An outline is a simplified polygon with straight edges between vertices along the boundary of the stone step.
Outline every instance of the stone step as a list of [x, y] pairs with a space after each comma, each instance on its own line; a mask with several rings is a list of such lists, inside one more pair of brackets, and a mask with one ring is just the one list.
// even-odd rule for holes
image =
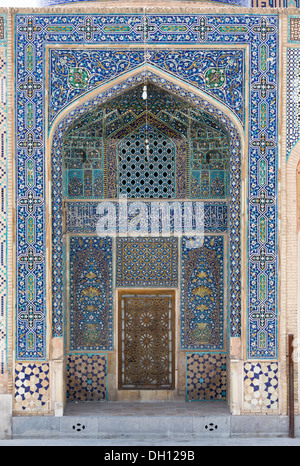
[[13, 438], [101, 438], [140, 437], [144, 439], [148, 436], [152, 438], [156, 437], [160, 438], [179, 437], [230, 437], [230, 416], [190, 416], [172, 415], [168, 416], [132, 415], [113, 416], [105, 415], [103, 416], [74, 416], [52, 417], [45, 416], [27, 417], [13, 417], [12, 426]]
[[[125, 438], [155, 439], [172, 438], [176, 439], [187, 438], [191, 439], [252, 436], [253, 437], [282, 437], [288, 435], [289, 423], [288, 416], [272, 415], [231, 415], [226, 404], [218, 402], [195, 402], [185, 403], [171, 402], [125, 403], [117, 402], [95, 403], [68, 403], [63, 416], [12, 416], [12, 438], [16, 439], [37, 438], [41, 439], [70, 438], [86, 439]], [[295, 416], [295, 430], [296, 436], [300, 436], [300, 416]]]
[[77, 403], [73, 402], [66, 405], [64, 416], [36, 416], [32, 417], [14, 416], [12, 422], [13, 438], [61, 438], [72, 437], [85, 438], [140, 437], [144, 438], [151, 437], [178, 437], [183, 436], [198, 437], [211, 436], [228, 437], [230, 433], [230, 414], [225, 402], [199, 402], [113, 402], [97, 403], [89, 402]]

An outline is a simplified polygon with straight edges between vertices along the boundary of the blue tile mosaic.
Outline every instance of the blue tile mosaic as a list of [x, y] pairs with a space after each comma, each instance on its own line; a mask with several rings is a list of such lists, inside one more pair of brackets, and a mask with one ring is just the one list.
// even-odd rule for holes
[[196, 248], [191, 246], [191, 239], [187, 238], [182, 238], [181, 252], [182, 273], [181, 282], [181, 311], [180, 320], [181, 338], [180, 343], [182, 349], [207, 350], [223, 350], [225, 345], [224, 336], [224, 239], [222, 236], [206, 236], [203, 241], [202, 245]]
[[[45, 163], [44, 159], [47, 130], [44, 125], [45, 93], [44, 85], [45, 65], [45, 44], [76, 44], [77, 49], [80, 44], [118, 44], [120, 48], [137, 43], [146, 45], [152, 55], [151, 45], [191, 44], [233, 46], [237, 50], [239, 46], [249, 45], [250, 62], [249, 99], [251, 120], [249, 125], [248, 166], [248, 242], [247, 246], [248, 272], [248, 356], [255, 358], [275, 358], [277, 354], [277, 138], [278, 34], [278, 15], [249, 15], [245, 14], [223, 15], [99, 15], [46, 14], [26, 15], [18, 14], [16, 18], [16, 101], [21, 102], [16, 111], [16, 169], [19, 176], [17, 183], [17, 238], [18, 276], [17, 357], [29, 359], [44, 358], [46, 354], [46, 313], [51, 311], [44, 308], [45, 272], [45, 193], [44, 179]], [[240, 141], [229, 118], [198, 95], [185, 89], [186, 98], [201, 105], [228, 128], [229, 135], [236, 134], [231, 141], [230, 184], [231, 203], [230, 208], [230, 259], [231, 263], [230, 292], [230, 334], [236, 336], [240, 334], [240, 248], [239, 227]], [[59, 164], [53, 167], [53, 256], [56, 267], [53, 274], [53, 335], [62, 336], [62, 303], [61, 299], [62, 273], [60, 258], [62, 254], [61, 231], [62, 185]], [[53, 142], [53, 162], [61, 157], [59, 140], [63, 131], [77, 115], [78, 108], [57, 126]], [[217, 88], [212, 88], [212, 74], [207, 74], [207, 86], [203, 91], [228, 107], [228, 102], [219, 92], [223, 85], [224, 73], [219, 70]], [[28, 275], [33, 275], [34, 281], [39, 283], [33, 303], [27, 300]], [[80, 74], [75, 65], [68, 79], [71, 87], [82, 74], [81, 87], [85, 82], [86, 72]], [[259, 343], [257, 329], [263, 329], [267, 322], [269, 326], [263, 348]], [[181, 70], [163, 69], [165, 74], [181, 79], [188, 79]], [[267, 310], [268, 318], [261, 321], [257, 315], [264, 304], [274, 306]], [[259, 295], [261, 275], [265, 275], [266, 291], [264, 299]], [[171, 79], [160, 85], [169, 86], [177, 93], [182, 93], [180, 86], [170, 85]], [[113, 84], [106, 98], [121, 91], [119, 87]], [[29, 208], [34, 214], [33, 226], [29, 221]], [[245, 105], [241, 102], [238, 109], [233, 110], [238, 118], [238, 113]], [[104, 91], [97, 96], [98, 101], [105, 100]], [[243, 89], [245, 83], [243, 77], [237, 88]], [[263, 235], [262, 224], [266, 225], [267, 235]], [[188, 83], [198, 89], [192, 78]], [[34, 316], [29, 319], [21, 319], [23, 315]], [[134, 85], [124, 76], [128, 86]], [[88, 109], [89, 101], [81, 110]], [[33, 318], [34, 326], [28, 327]], [[161, 54], [156, 50], [157, 58]]]
[[111, 350], [113, 347], [113, 309], [112, 286], [112, 238], [107, 238], [89, 237], [86, 236], [82, 237], [71, 237], [69, 241], [70, 255], [70, 262], [69, 333], [69, 347], [70, 351], [88, 351]]
[[157, 238], [117, 238], [116, 253], [116, 286], [121, 287], [178, 287], [178, 238], [167, 238], [159, 237]]
[[[176, 49], [176, 51], [164, 50], [154, 51], [137, 49], [133, 53], [125, 50], [121, 51], [109, 50], [77, 50], [64, 49], [50, 51], [51, 75], [49, 98], [49, 120], [50, 124], [58, 113], [69, 104], [84, 93], [138, 67], [143, 67], [145, 63], [167, 72], [189, 83], [226, 104], [238, 117], [243, 123], [244, 119], [244, 50], [185, 50]], [[94, 40], [110, 41], [112, 37], [118, 42], [127, 42], [131, 32], [137, 30], [136, 21], [131, 18], [125, 23], [125, 19], [121, 17], [114, 17], [115, 24], [111, 24], [111, 17], [94, 18], [95, 26], [101, 35], [95, 35]], [[148, 42], [161, 41], [167, 32], [168, 43], [172, 37], [178, 42], [186, 42], [187, 38], [192, 41], [192, 36], [179, 34], [182, 28], [192, 31], [196, 29], [194, 17], [177, 17], [178, 25], [178, 30], [175, 35], [171, 33], [176, 29], [173, 23], [167, 22], [169, 18], [158, 18], [158, 25], [159, 39], [151, 34], [148, 38]], [[137, 40], [136, 36], [132, 36], [133, 41]], [[198, 38], [194, 31], [193, 38]], [[123, 28], [127, 35], [122, 34]]]
[[[143, 204], [147, 226], [144, 232], [154, 233], [161, 235], [166, 229], [166, 225], [162, 219], [162, 213], [166, 208], [169, 231], [171, 235], [184, 233], [184, 221], [185, 209], [192, 219], [192, 227], [196, 230], [197, 226], [196, 221], [197, 210], [196, 205], [193, 201], [171, 201], [163, 200], [163, 203], [154, 201], [145, 201]], [[108, 217], [107, 200], [100, 200], [97, 202], [83, 202], [75, 201], [66, 203], [66, 229], [68, 233], [96, 233], [99, 219]], [[228, 206], [227, 202], [217, 201], [205, 201], [203, 204], [203, 216], [198, 216], [201, 221], [200, 226], [205, 233], [227, 232], [228, 224]], [[129, 231], [131, 221], [135, 219], [140, 212], [134, 202], [129, 200], [120, 201], [127, 214], [127, 222], [126, 231]], [[113, 208], [113, 214], [116, 218], [115, 231], [116, 235], [122, 233], [122, 229], [119, 224], [120, 216], [120, 203], [116, 201], [109, 201], [110, 208]], [[135, 231], [139, 234], [141, 227], [140, 223], [135, 223]], [[157, 212], [158, 208], [158, 215], [154, 224], [153, 217]], [[174, 220], [174, 214], [178, 215], [176, 223]], [[179, 216], [181, 220], [180, 225], [177, 224]], [[200, 232], [200, 228], [196, 231]]]

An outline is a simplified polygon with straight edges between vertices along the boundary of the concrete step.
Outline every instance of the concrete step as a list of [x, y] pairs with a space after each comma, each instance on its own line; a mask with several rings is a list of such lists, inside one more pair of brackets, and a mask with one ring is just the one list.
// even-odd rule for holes
[[132, 437], [151, 438], [158, 437], [163, 438], [187, 436], [192, 438], [203, 437], [230, 437], [230, 416], [219, 416], [204, 417], [182, 416], [175, 417], [161, 416], [130, 416], [76, 417], [72, 416], [62, 417], [51, 417], [39, 416], [37, 417], [14, 417], [12, 423], [13, 438], [71, 438], [75, 437], [80, 438], [109, 438]]

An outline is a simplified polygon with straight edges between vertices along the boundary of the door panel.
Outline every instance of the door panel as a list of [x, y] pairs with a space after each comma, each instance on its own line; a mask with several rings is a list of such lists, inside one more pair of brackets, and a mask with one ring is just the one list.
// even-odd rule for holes
[[120, 292], [119, 299], [119, 389], [174, 389], [174, 350], [175, 346], [174, 337], [174, 311], [175, 295], [174, 291], [166, 292], [131, 292]]

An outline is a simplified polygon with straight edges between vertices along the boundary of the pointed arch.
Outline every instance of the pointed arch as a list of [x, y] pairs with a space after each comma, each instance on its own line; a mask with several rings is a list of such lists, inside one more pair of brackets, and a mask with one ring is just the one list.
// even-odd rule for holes
[[206, 113], [225, 129], [230, 138], [230, 203], [229, 212], [230, 234], [229, 250], [230, 260], [229, 294], [230, 310], [229, 334], [233, 337], [240, 337], [242, 329], [242, 316], [241, 307], [242, 303], [241, 292], [242, 288], [246, 291], [246, 281], [242, 284], [241, 270], [246, 261], [246, 250], [242, 256], [241, 245], [246, 233], [246, 222], [243, 223], [243, 231], [241, 231], [241, 208], [245, 217], [246, 208], [241, 205], [242, 171], [242, 161], [245, 165], [247, 159], [243, 128], [234, 113], [223, 104], [190, 84], [179, 79], [148, 64], [140, 67], [96, 88], [74, 101], [56, 117], [51, 126], [47, 143], [47, 154], [49, 183], [51, 180], [52, 192], [48, 194], [47, 206], [51, 206], [51, 214], [52, 254], [49, 258], [53, 263], [52, 282], [52, 333], [54, 337], [63, 335], [63, 260], [62, 256], [63, 252], [62, 223], [63, 217], [62, 194], [62, 144], [63, 136], [72, 123], [79, 117], [88, 112], [97, 105], [102, 104], [125, 91], [132, 88], [146, 79], [165, 90], [171, 92], [195, 106], [202, 111]]

